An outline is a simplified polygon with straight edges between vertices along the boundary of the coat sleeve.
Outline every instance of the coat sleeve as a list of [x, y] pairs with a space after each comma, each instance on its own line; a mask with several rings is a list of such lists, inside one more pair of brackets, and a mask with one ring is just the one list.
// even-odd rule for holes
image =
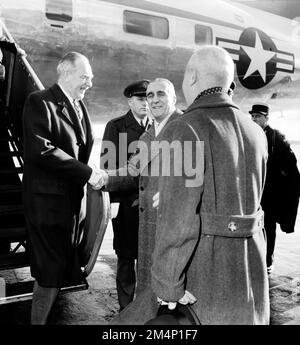
[[106, 126], [104, 132], [102, 140], [101, 150], [100, 157], [100, 168], [105, 170], [108, 169], [112, 170], [119, 168], [119, 155], [118, 151], [119, 145], [119, 131], [116, 125], [113, 121], [109, 121]]
[[273, 159], [273, 164], [270, 168], [274, 171], [271, 171], [272, 181], [276, 187], [275, 191], [276, 191], [275, 197], [269, 201], [274, 209], [274, 214], [276, 214], [276, 220], [280, 225], [280, 227], [283, 232], [290, 233], [294, 232], [298, 209], [300, 190], [300, 175], [298, 170], [296, 157], [284, 135], [279, 132], [280, 131], [275, 130], [275, 141]]
[[[159, 202], [158, 217], [156, 225], [156, 230], [155, 245], [151, 270], [151, 282], [152, 288], [156, 295], [166, 301], [177, 301], [184, 295], [185, 285], [185, 269], [190, 259], [200, 237], [199, 216], [199, 210], [201, 197], [203, 189], [204, 163], [204, 154], [200, 144], [191, 128], [184, 121], [172, 121], [165, 129], [161, 139], [170, 142], [179, 141], [181, 145], [181, 150], [170, 150], [170, 174], [165, 170], [169, 167], [162, 165], [167, 160], [160, 154], [161, 174], [159, 178]], [[196, 155], [201, 158], [197, 167], [197, 177], [194, 181], [189, 171], [188, 164], [195, 163]], [[192, 149], [189, 151], [184, 151], [184, 145], [186, 141], [192, 142]], [[181, 177], [178, 169], [181, 163]]]
[[81, 162], [64, 151], [55, 145], [55, 141], [53, 137], [51, 115], [51, 113], [46, 104], [37, 93], [33, 93], [27, 99], [24, 107], [23, 118], [23, 124], [24, 144], [26, 148], [26, 155], [25, 159], [29, 162], [33, 163], [46, 172], [50, 171], [51, 172], [66, 180], [71, 180], [77, 184], [84, 185], [90, 177], [92, 170], [89, 166]]
[[117, 169], [119, 165], [119, 131], [116, 125], [112, 120], [106, 125], [103, 137], [100, 160], [100, 168], [106, 170], [109, 176], [108, 184], [102, 189], [105, 191], [110, 192], [110, 196], [111, 202], [118, 202], [122, 201], [123, 193], [131, 193], [138, 192], [139, 177], [139, 170], [136, 168], [135, 163], [134, 154], [131, 158], [124, 166]]
[[274, 153], [279, 162], [278, 164], [282, 172], [289, 180], [293, 187], [299, 194], [300, 188], [300, 178], [299, 171], [297, 165], [297, 160], [295, 155], [289, 143], [286, 139], [284, 135], [277, 131], [275, 140], [279, 143], [277, 145], [275, 141], [275, 151]]
[[128, 192], [133, 193], [138, 192], [139, 180], [139, 176], [132, 176], [130, 170], [132, 169], [128, 169], [128, 166], [126, 166], [116, 170], [107, 170], [107, 171], [109, 177], [107, 185], [103, 188], [104, 191], [113, 192]]

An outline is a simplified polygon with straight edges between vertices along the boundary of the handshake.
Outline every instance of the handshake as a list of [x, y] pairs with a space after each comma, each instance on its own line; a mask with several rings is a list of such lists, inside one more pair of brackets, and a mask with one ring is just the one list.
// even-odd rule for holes
[[98, 190], [100, 189], [107, 184], [108, 180], [108, 175], [105, 171], [100, 169], [95, 166], [92, 166], [92, 173], [88, 182], [92, 187], [94, 190]]

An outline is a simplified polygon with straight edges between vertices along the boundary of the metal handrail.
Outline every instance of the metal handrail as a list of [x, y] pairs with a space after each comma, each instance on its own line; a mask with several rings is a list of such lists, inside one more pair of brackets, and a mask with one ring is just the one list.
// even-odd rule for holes
[[[26, 58], [26, 54], [23, 50], [22, 55], [20, 54], [19, 56], [22, 61], [22, 62], [29, 73], [29, 74], [32, 78], [38, 89], [41, 90], [45, 89], [45, 88], [42, 83], [33, 69], [30, 65]], [[20, 49], [19, 47], [18, 51], [19, 53], [19, 49]]]
[[45, 88], [40, 80], [34, 70], [29, 63], [26, 58], [26, 52], [21, 48], [18, 45], [8, 30], [4, 22], [0, 19], [0, 24], [2, 28], [4, 35], [10, 42], [15, 43], [17, 49], [18, 55], [18, 56], [21, 60], [24, 66], [27, 70], [32, 78], [38, 89], [41, 90], [45, 89]]
[[6, 26], [2, 20], [0, 18], [0, 24], [5, 35], [10, 42], [16, 43], [13, 38], [11, 34], [9, 32]]

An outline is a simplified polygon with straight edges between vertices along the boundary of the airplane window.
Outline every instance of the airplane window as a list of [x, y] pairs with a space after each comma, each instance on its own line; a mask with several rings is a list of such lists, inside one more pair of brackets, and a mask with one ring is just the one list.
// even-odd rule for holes
[[136, 34], [158, 38], [163, 39], [167, 39], [169, 36], [169, 23], [167, 19], [163, 17], [154, 16], [146, 14], [129, 11], [124, 11], [124, 23], [123, 27], [125, 32]]
[[48, 19], [63, 22], [68, 22], [72, 21], [73, 10], [72, 5], [72, 0], [46, 0], [46, 16]]
[[213, 40], [212, 30], [210, 27], [198, 24], [196, 24], [195, 27], [195, 43], [201, 45], [210, 44], [214, 43], [212, 42]]

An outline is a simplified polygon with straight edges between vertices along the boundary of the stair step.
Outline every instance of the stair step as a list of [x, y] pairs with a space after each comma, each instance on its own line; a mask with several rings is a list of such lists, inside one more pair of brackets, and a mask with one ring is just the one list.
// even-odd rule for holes
[[0, 205], [0, 215], [15, 214], [22, 214], [24, 212], [23, 205]]
[[2, 135], [0, 138], [0, 142], [5, 143], [9, 142], [7, 141], [14, 142], [15, 142], [19, 140], [19, 139], [15, 137], [11, 137], [10, 135], [6, 135], [3, 137]]
[[6, 174], [4, 175], [11, 174], [16, 174], [23, 173], [23, 168], [21, 167], [15, 167], [13, 168], [8, 168], [0, 169], [0, 174]]
[[5, 193], [18, 193], [22, 191], [22, 189], [21, 184], [19, 185], [0, 185], [0, 194], [4, 192]]
[[[16, 253], [0, 254], [0, 263], [1, 269], [14, 269], [20, 267], [28, 266], [29, 265], [29, 261], [28, 254], [25, 252], [18, 252]], [[8, 296], [8, 292], [7, 290], [7, 294]]]
[[2, 227], [4, 228], [0, 228], [0, 239], [4, 239], [14, 241], [14, 240], [19, 241], [26, 239], [26, 231], [25, 227]]
[[18, 151], [10, 151], [6, 152], [0, 152], [0, 157], [22, 157], [22, 152]]
[[14, 142], [19, 141], [19, 138], [15, 136], [11, 136], [7, 134], [3, 134], [5, 135], [1, 135], [0, 140], [0, 142], [6, 142], [10, 141]]

